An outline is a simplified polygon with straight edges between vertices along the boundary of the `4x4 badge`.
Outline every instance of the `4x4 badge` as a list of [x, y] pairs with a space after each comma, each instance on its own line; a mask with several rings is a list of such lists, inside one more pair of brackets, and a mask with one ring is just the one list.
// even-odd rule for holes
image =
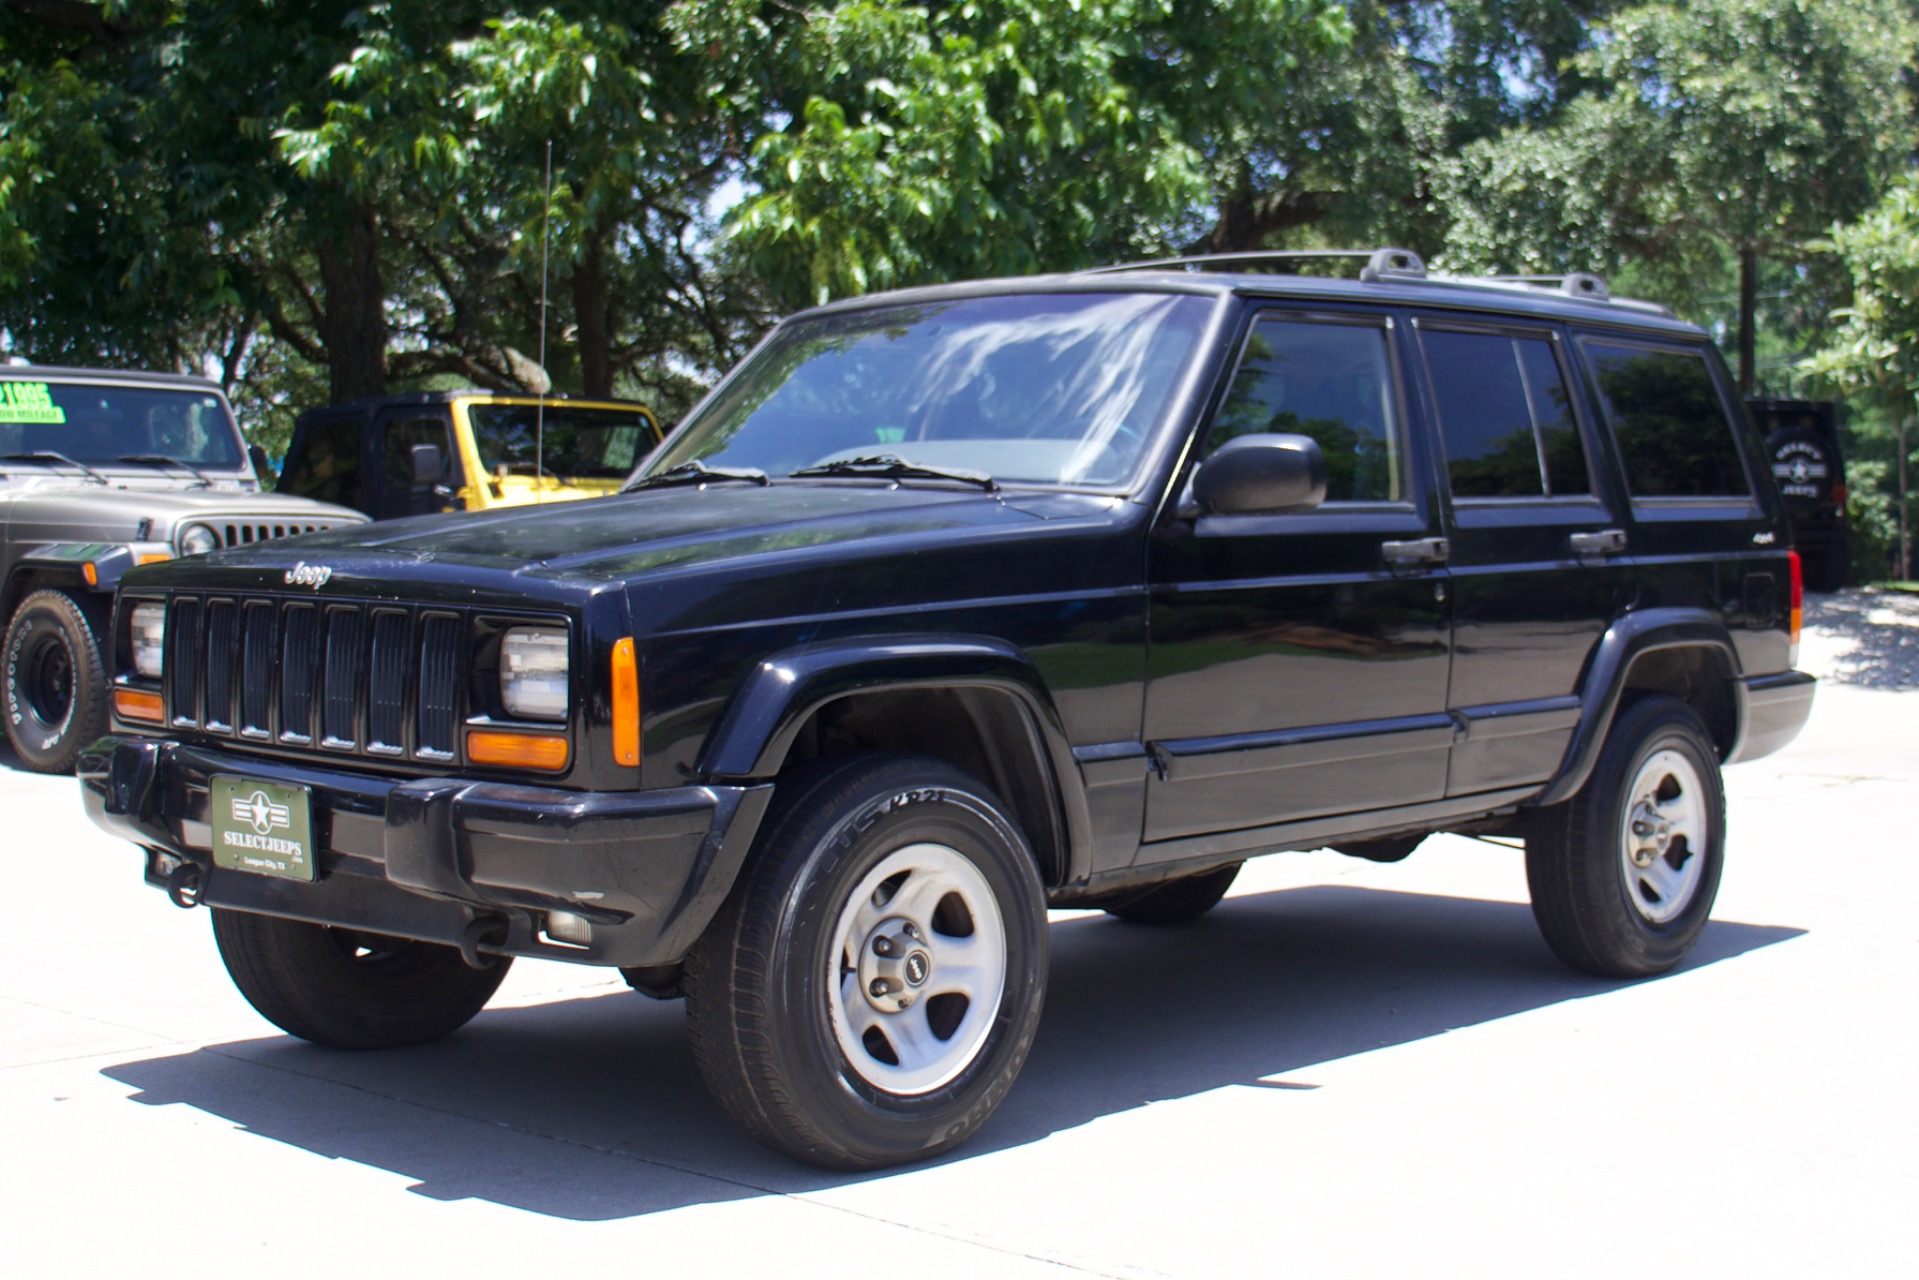
[[299, 562], [284, 573], [284, 582], [290, 586], [311, 586], [317, 589], [325, 585], [332, 575], [333, 570], [329, 566], [319, 565], [309, 565], [304, 562]]

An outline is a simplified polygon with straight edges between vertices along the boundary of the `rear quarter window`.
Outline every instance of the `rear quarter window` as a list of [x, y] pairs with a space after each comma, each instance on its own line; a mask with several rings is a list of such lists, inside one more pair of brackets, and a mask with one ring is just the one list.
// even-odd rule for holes
[[1605, 421], [1617, 442], [1630, 494], [1637, 498], [1748, 497], [1752, 490], [1737, 445], [1735, 428], [1704, 354], [1696, 350], [1589, 338], [1580, 342], [1593, 373]]

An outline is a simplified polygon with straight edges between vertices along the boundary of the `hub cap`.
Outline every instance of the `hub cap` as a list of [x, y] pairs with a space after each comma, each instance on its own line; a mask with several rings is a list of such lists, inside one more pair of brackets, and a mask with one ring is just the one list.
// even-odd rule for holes
[[830, 1018], [839, 1047], [854, 1071], [869, 1084], [893, 1094], [923, 1094], [951, 1081], [973, 1061], [989, 1034], [1003, 994], [1008, 962], [1005, 929], [992, 889], [972, 862], [952, 847], [930, 843], [907, 846], [887, 856], [862, 879], [840, 914], [829, 961]]
[[64, 728], [73, 708], [74, 658], [64, 638], [55, 634], [45, 634], [32, 641], [25, 662], [25, 700], [33, 716], [46, 728], [57, 731]]
[[1641, 766], [1629, 789], [1621, 841], [1621, 866], [1627, 896], [1643, 919], [1655, 925], [1670, 922], [1684, 911], [1694, 898], [1705, 863], [1703, 853], [1710, 835], [1703, 783], [1690, 760], [1678, 751], [1662, 750], [1649, 757]]

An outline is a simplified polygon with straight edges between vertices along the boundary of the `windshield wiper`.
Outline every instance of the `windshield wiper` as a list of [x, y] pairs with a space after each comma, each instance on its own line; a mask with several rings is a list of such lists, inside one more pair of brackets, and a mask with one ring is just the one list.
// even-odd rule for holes
[[195, 476], [207, 487], [211, 487], [214, 479], [204, 471], [185, 460], [167, 455], [153, 454], [130, 454], [119, 456], [116, 461], [127, 463], [169, 465], [187, 470]]
[[108, 483], [107, 478], [86, 464], [69, 457], [61, 453], [49, 450], [37, 450], [33, 451], [10, 453], [0, 456], [0, 461], [58, 462], [82, 471], [89, 477], [103, 485]]
[[896, 479], [933, 479], [948, 480], [977, 485], [988, 491], [998, 491], [1000, 487], [991, 475], [982, 472], [953, 468], [942, 468], [916, 463], [890, 453], [883, 453], [829, 461], [802, 468], [790, 473], [791, 478], [822, 476], [851, 476]]
[[749, 468], [709, 467], [696, 459], [630, 483], [621, 492], [632, 492], [647, 488], [706, 483], [714, 481], [741, 481], [763, 486], [771, 483], [765, 472]]

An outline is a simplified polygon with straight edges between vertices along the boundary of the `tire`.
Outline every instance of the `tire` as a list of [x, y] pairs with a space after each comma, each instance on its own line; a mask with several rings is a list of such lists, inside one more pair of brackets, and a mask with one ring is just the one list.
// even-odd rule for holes
[[836, 1169], [870, 1169], [929, 1157], [954, 1147], [985, 1122], [1005, 1096], [1030, 1052], [1043, 1002], [1048, 942], [1043, 892], [1031, 850], [999, 800], [978, 781], [934, 758], [893, 753], [860, 753], [832, 758], [780, 783], [774, 806], [739, 883], [688, 959], [683, 980], [693, 1051], [709, 1090], [738, 1123], [762, 1143], [804, 1161]]
[[1219, 903], [1236, 878], [1242, 863], [1235, 863], [1167, 881], [1099, 903], [1108, 914], [1131, 923], [1160, 925], [1190, 922], [1202, 916]]
[[4, 675], [0, 679], [8, 737], [25, 767], [43, 773], [69, 773], [80, 751], [106, 732], [107, 724], [107, 678], [97, 637], [81, 605], [63, 590], [39, 590], [26, 596], [7, 627], [4, 645]]
[[1540, 813], [1526, 843], [1526, 866], [1535, 918], [1551, 949], [1569, 965], [1597, 976], [1628, 978], [1664, 973], [1683, 960], [1704, 928], [1720, 882], [1724, 852], [1724, 799], [1716, 749], [1697, 716], [1678, 699], [1658, 694], [1633, 701], [1618, 714], [1587, 785], [1570, 801]]
[[221, 958], [240, 992], [262, 1016], [293, 1036], [335, 1049], [379, 1049], [424, 1043], [446, 1036], [474, 1018], [505, 978], [511, 962], [507, 956], [479, 971], [466, 965], [456, 948], [223, 909], [214, 908], [213, 927]]

